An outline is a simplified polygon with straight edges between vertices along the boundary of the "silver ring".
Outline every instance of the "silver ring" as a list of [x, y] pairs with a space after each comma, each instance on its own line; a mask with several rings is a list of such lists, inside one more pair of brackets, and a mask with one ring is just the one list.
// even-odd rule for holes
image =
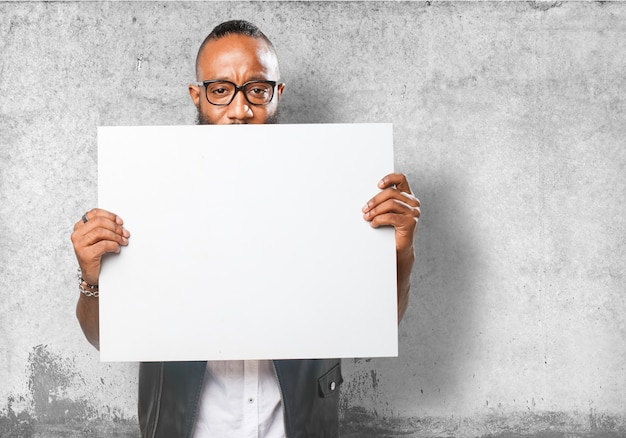
[[87, 213], [86, 213], [82, 215], [82, 219], [83, 223], [87, 223], [88, 222]]

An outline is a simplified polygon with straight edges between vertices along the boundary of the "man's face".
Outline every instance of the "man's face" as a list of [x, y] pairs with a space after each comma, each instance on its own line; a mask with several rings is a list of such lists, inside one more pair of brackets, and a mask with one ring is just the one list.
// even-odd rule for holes
[[[211, 41], [203, 48], [198, 60], [197, 78], [198, 82], [209, 80], [227, 80], [239, 85], [254, 80], [269, 80], [278, 81], [280, 75], [277, 60], [275, 55], [263, 40], [241, 35], [229, 35], [222, 38]], [[189, 91], [190, 95], [198, 111], [198, 124], [233, 124], [252, 123], [256, 124], [275, 123], [278, 115], [278, 103], [284, 88], [284, 83], [276, 86], [274, 97], [270, 103], [262, 106], [249, 104], [242, 92], [237, 92], [234, 99], [228, 106], [217, 106], [207, 102], [204, 86], [189, 85]]]

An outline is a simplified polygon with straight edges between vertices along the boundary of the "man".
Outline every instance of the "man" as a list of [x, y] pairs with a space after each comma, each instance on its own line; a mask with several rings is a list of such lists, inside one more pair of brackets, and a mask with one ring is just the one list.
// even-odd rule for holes
[[[139, 420], [143, 437], [290, 437], [335, 437], [338, 433], [338, 412], [339, 390], [342, 379], [339, 359], [315, 360], [237, 361], [141, 363], [139, 380]], [[275, 123], [278, 115], [278, 104], [286, 86], [279, 82], [280, 74], [276, 53], [270, 41], [252, 24], [242, 21], [230, 21], [217, 26], [204, 41], [199, 50], [196, 62], [197, 83], [189, 85], [189, 93], [198, 111], [198, 124]], [[117, 253], [129, 243], [130, 234], [117, 214], [93, 208], [75, 224], [72, 240], [81, 271], [80, 287], [81, 293], [77, 305], [77, 317], [88, 340], [98, 349], [99, 343], [98, 286], [101, 258], [107, 252]], [[420, 213], [420, 203], [413, 195], [404, 174], [389, 174], [378, 183], [381, 191], [364, 204], [362, 217], [374, 227], [394, 226], [397, 254], [398, 322], [408, 306], [411, 270], [414, 260], [413, 242]]]

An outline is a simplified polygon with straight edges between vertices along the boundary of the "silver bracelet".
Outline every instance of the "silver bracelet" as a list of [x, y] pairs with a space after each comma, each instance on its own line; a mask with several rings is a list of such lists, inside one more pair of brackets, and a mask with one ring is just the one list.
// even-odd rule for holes
[[82, 283], [80, 283], [79, 286], [79, 291], [84, 295], [88, 297], [93, 297], [98, 298], [99, 296], [99, 290], [97, 289], [93, 290], [89, 289], [85, 289]]
[[86, 296], [91, 297], [99, 297], [99, 285], [92, 285], [86, 282], [82, 276], [82, 272], [80, 268], [78, 268], [77, 275], [79, 283], [79, 291]]

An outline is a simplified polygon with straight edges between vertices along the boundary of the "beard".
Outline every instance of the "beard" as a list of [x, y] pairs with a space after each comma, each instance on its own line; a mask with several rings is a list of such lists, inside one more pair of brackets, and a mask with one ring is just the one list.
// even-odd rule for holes
[[[195, 120], [196, 125], [212, 125], [216, 124], [210, 119], [202, 114], [199, 107], [195, 107], [197, 108], [196, 121]], [[265, 124], [279, 124], [279, 108], [277, 107], [273, 114], [272, 114], [266, 119]], [[249, 123], [245, 121], [240, 124], [245, 124]]]

